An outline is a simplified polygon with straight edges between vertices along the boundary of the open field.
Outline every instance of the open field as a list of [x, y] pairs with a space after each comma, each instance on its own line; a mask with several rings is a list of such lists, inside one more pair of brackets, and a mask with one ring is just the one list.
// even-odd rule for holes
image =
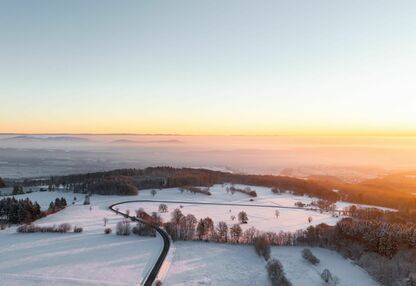
[[[69, 205], [66, 209], [35, 222], [38, 225], [57, 225], [63, 223], [69, 223], [73, 226], [79, 226], [83, 228], [83, 233], [36, 233], [26, 234], [16, 233], [16, 226], [0, 232], [0, 281], [6, 285], [134, 285], [145, 277], [159, 255], [162, 243], [159, 238], [147, 238], [135, 236], [116, 236], [114, 232], [116, 222], [122, 219], [108, 209], [108, 198], [101, 200], [91, 199], [92, 210], [88, 207], [81, 204]], [[31, 198], [38, 201], [42, 208], [47, 208], [49, 202], [59, 196], [67, 197], [68, 203], [74, 194], [50, 192], [28, 194]], [[108, 219], [107, 227], [113, 228], [113, 233], [105, 236], [103, 221], [104, 216]], [[120, 199], [114, 196], [113, 200]]]
[[[175, 188], [158, 190], [153, 197], [150, 190], [143, 190], [136, 196], [91, 196], [91, 208], [82, 204], [84, 195], [64, 191], [48, 192], [37, 192], [15, 196], [19, 198], [28, 198], [39, 203], [42, 209], [46, 209], [56, 197], [65, 197], [69, 205], [66, 209], [35, 222], [39, 225], [48, 225], [69, 223], [73, 226], [83, 227], [83, 232], [79, 234], [72, 233], [60, 234], [51, 233], [19, 234], [14, 226], [0, 232], [0, 279], [8, 285], [37, 285], [41, 283], [51, 285], [130, 285], [140, 282], [148, 273], [158, 256], [162, 247], [161, 237], [147, 238], [135, 236], [120, 237], [114, 234], [115, 225], [121, 218], [107, 209], [109, 205], [123, 201], [136, 200], [163, 200], [173, 202], [168, 204], [169, 212], [181, 205], [184, 214], [192, 213], [198, 218], [209, 216], [216, 222], [223, 220], [230, 225], [238, 222], [231, 219], [231, 215], [237, 216], [239, 211], [244, 210], [248, 213], [249, 223], [243, 229], [253, 226], [260, 230], [269, 231], [294, 231], [319, 223], [335, 224], [339, 218], [334, 217], [330, 214], [306, 210], [279, 208], [279, 218], [275, 218], [275, 208], [255, 207], [197, 205], [191, 202], [269, 205], [279, 207], [293, 207], [295, 202], [311, 203], [312, 198], [295, 196], [285, 193], [278, 195], [272, 193], [268, 188], [252, 187], [257, 193], [258, 197], [251, 201], [248, 195], [240, 193], [226, 193], [226, 185], [215, 185], [210, 189], [212, 196], [195, 194]], [[252, 246], [191, 242], [175, 242], [173, 256], [166, 278], [166, 285], [237, 285], [268, 285], [264, 261], [256, 255]], [[281, 259], [289, 279], [293, 279], [294, 285], [319, 285], [320, 279], [316, 271], [302, 261], [299, 248], [274, 247], [271, 255]], [[350, 285], [348, 277], [354, 275], [369, 282], [359, 285], [376, 285], [365, 272], [333, 252], [317, 249], [316, 253], [322, 261], [322, 267], [337, 265], [334, 274], [340, 277], [341, 285]], [[128, 208], [131, 213], [142, 206], [148, 212], [157, 211], [159, 203], [153, 201], [145, 203], [129, 203], [118, 205], [120, 211], [125, 212]], [[104, 235], [103, 217], [109, 220], [108, 225], [113, 228], [113, 235]], [[166, 220], [170, 220], [170, 213], [165, 213], [161, 216]], [[306, 274], [297, 279], [300, 269]], [[308, 215], [313, 218], [311, 225], [307, 221]], [[173, 201], [186, 201], [191, 203], [177, 203]], [[314, 284], [304, 284], [312, 280]], [[72, 206], [75, 195], [76, 201]]]
[[[174, 259], [165, 281], [165, 285], [219, 285], [223, 286], [242, 285], [270, 285], [265, 267], [266, 262], [256, 254], [252, 246], [244, 245], [229, 245], [200, 242], [175, 242], [176, 251]], [[279, 259], [282, 263], [287, 276], [294, 286], [324, 286], [319, 274], [326, 268], [339, 278], [339, 286], [374, 286], [378, 285], [370, 276], [359, 267], [346, 260], [335, 252], [319, 248], [312, 248], [313, 253], [322, 261], [317, 267], [313, 266], [302, 258], [301, 247], [272, 247], [272, 257]]]

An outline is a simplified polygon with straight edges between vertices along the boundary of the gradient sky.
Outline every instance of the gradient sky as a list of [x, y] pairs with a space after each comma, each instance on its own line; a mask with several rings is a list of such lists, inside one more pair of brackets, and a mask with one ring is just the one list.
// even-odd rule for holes
[[350, 0], [340, 1], [332, 0], [256, 1], [238, 0], [180, 1], [35, 0], [0, 0], [0, 132], [23, 132], [30, 133], [57, 132], [80, 133], [84, 132], [103, 133], [123, 132], [140, 133], [225, 134], [416, 134], [416, 1]]

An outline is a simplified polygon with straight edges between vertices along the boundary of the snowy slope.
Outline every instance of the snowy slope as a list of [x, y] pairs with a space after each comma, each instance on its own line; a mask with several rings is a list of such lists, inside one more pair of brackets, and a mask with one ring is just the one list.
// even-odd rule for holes
[[[176, 254], [172, 265], [165, 281], [165, 285], [214, 285], [219, 286], [248, 285], [271, 285], [267, 277], [266, 262], [255, 253], [253, 246], [243, 245], [229, 245], [201, 242], [176, 242]], [[374, 286], [378, 285], [370, 276], [359, 267], [346, 260], [334, 251], [318, 248], [312, 248], [313, 253], [322, 261], [316, 268], [303, 260], [301, 253], [302, 247], [272, 247], [272, 257], [279, 259], [282, 263], [287, 277], [294, 286], [320, 286], [324, 285], [320, 277], [321, 270], [328, 268], [332, 274], [339, 278], [339, 286]]]
[[[97, 199], [93, 196], [91, 200], [92, 210], [87, 206], [79, 204], [71, 206], [57, 213], [37, 221], [36, 224], [47, 225], [66, 223], [83, 227], [83, 232], [79, 234], [70, 233], [64, 234], [45, 233], [25, 234], [16, 233], [15, 227], [0, 231], [0, 285], [133, 285], [139, 282], [150, 270], [160, 253], [162, 246], [160, 238], [146, 238], [135, 236], [121, 237], [114, 234], [116, 222], [122, 219], [107, 208], [109, 201], [121, 199], [118, 197]], [[37, 199], [42, 206], [46, 206], [58, 195], [54, 192], [46, 192], [42, 193], [32, 193], [33, 199]], [[104, 216], [109, 220], [108, 226], [112, 227], [113, 234], [105, 236], [103, 221]], [[74, 194], [67, 194], [69, 199]]]
[[345, 259], [336, 252], [320, 248], [310, 248], [315, 256], [320, 259], [320, 263], [316, 266], [312, 266], [309, 262], [305, 261], [302, 256], [302, 247], [272, 247], [271, 257], [278, 259], [282, 264], [287, 278], [291, 281], [293, 285], [300, 286], [322, 286], [323, 284], [320, 274], [326, 268], [335, 276], [339, 277], [339, 282], [338, 286], [374, 286], [378, 285], [363, 269], [356, 265]]
[[[313, 218], [312, 224], [322, 223], [335, 224], [338, 219], [327, 213], [321, 213], [304, 210], [279, 209], [280, 215], [277, 220], [273, 208], [213, 206], [200, 206], [191, 202], [237, 203], [284, 206], [294, 206], [295, 202], [311, 203], [312, 198], [296, 196], [286, 193], [278, 195], [272, 193], [269, 188], [252, 187], [259, 195], [250, 203], [250, 197], [241, 193], [230, 194], [226, 192], [227, 185], [215, 185], [210, 189], [212, 196], [182, 192], [176, 188], [158, 190], [156, 195], [152, 196], [150, 190], [142, 190], [138, 196], [108, 196], [92, 195], [91, 200], [92, 209], [82, 205], [83, 195], [66, 192], [38, 192], [16, 196], [18, 198], [28, 198], [39, 203], [44, 210], [57, 197], [65, 197], [69, 205], [66, 209], [36, 222], [41, 225], [68, 223], [82, 227], [84, 231], [80, 234], [69, 233], [65, 234], [18, 234], [15, 227], [0, 231], [0, 285], [133, 285], [142, 280], [153, 265], [162, 247], [160, 238], [144, 238], [136, 236], [122, 237], [103, 234], [103, 217], [108, 218], [110, 226], [115, 230], [115, 223], [121, 219], [108, 209], [108, 205], [122, 201], [135, 200], [148, 200], [187, 201], [191, 203], [182, 204], [184, 214], [192, 213], [198, 218], [209, 216], [216, 222], [223, 220], [230, 224], [237, 223], [231, 220], [231, 215], [237, 216], [239, 211], [244, 210], [248, 213], [249, 223], [242, 228], [253, 226], [261, 230], [280, 231], [294, 231], [311, 225], [307, 222], [308, 215]], [[258, 258], [251, 246], [241, 246], [194, 242], [174, 242], [175, 251], [171, 267], [168, 271], [166, 283], [170, 285], [268, 285], [264, 261]], [[313, 251], [321, 260], [323, 266], [328, 268], [343, 281], [340, 285], [376, 285], [364, 272], [335, 253], [319, 249]], [[279, 258], [287, 270], [288, 277], [293, 279], [294, 285], [321, 285], [316, 271], [304, 263], [297, 248], [273, 248], [273, 255]], [[140, 207], [150, 212], [157, 211], [159, 203], [148, 202], [119, 205], [121, 211], [128, 209], [132, 212]], [[347, 277], [357, 277], [358, 284], [346, 284]], [[168, 205], [170, 212], [181, 204], [172, 203]], [[162, 214], [165, 220], [170, 219], [170, 213]], [[77, 196], [76, 204], [71, 206], [74, 196]]]

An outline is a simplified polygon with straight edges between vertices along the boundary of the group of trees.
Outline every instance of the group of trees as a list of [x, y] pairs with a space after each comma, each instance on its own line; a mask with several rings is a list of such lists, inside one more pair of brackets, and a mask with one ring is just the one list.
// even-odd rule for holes
[[24, 194], [24, 192], [23, 187], [19, 185], [17, 185], [13, 186], [12, 196], [13, 195], [17, 195]]
[[88, 193], [98, 194], [105, 195], [137, 195], [138, 191], [132, 179], [127, 177], [116, 176], [112, 176], [101, 179], [92, 180], [87, 184], [86, 188]]
[[297, 236], [295, 244], [304, 244], [329, 248], [337, 251], [343, 255], [356, 261], [383, 285], [394, 285], [399, 282], [408, 277], [409, 273], [416, 272], [416, 265], [415, 261], [416, 253], [416, 225], [412, 223], [396, 223], [383, 221], [384, 216], [374, 216], [374, 219], [366, 219], [380, 212], [374, 212], [358, 211], [353, 218], [345, 218], [340, 221], [334, 226], [330, 226], [323, 224], [315, 226], [311, 226], [300, 235]]
[[2, 188], [6, 187], [6, 185], [3, 179], [0, 177], [0, 188]]
[[51, 202], [47, 211], [41, 211], [40, 205], [36, 202], [33, 202], [27, 198], [19, 200], [13, 197], [9, 197], [0, 200], [0, 223], [5, 224], [23, 224], [21, 223], [29, 224], [34, 221], [47, 215], [58, 211], [66, 207], [67, 205], [65, 198], [57, 198]]
[[[229, 226], [223, 221], [219, 221], [216, 225], [212, 219], [208, 217], [197, 220], [193, 214], [187, 214], [186, 217], [178, 207], [172, 213], [170, 221], [163, 224], [166, 230], [172, 238], [174, 240], [201, 240], [225, 243], [252, 244], [260, 237], [264, 237], [270, 245], [295, 245], [299, 237], [303, 237], [304, 233], [300, 231], [294, 233], [282, 231], [278, 233], [272, 232], [262, 232], [253, 227], [251, 227], [243, 231], [239, 223]], [[247, 219], [245, 211], [242, 211], [239, 216], [240, 218]]]
[[416, 208], [415, 210], [407, 208], [408, 209], [400, 209], [396, 211], [388, 211], [377, 208], [362, 208], [352, 205], [352, 206], [345, 208], [344, 212], [351, 217], [363, 220], [373, 220], [386, 222], [393, 223], [412, 224], [416, 224]]
[[366, 221], [350, 219], [342, 219], [336, 226], [336, 234], [344, 239], [354, 241], [364, 246], [368, 250], [379, 254], [386, 257], [391, 258], [396, 254], [399, 248], [416, 248], [416, 226], [394, 223], [388, 223], [371, 220], [366, 220]]
[[[57, 226], [55, 225], [49, 226], [39, 226], [31, 224], [28, 224], [22, 225], [17, 228], [17, 232], [22, 233], [34, 233], [38, 232], [61, 233], [66, 233], [70, 231], [72, 227], [69, 223], [63, 223]], [[78, 233], [82, 232], [82, 228], [78, 227], [74, 227], [74, 233]]]
[[286, 277], [284, 272], [283, 267], [280, 261], [276, 259], [271, 259], [267, 262], [267, 266], [266, 266], [269, 278], [273, 286], [292, 286], [292, 284]]
[[116, 227], [116, 234], [119, 235], [127, 236], [131, 234], [131, 228], [130, 221], [126, 219], [122, 219], [124, 220], [117, 222]]
[[48, 213], [53, 213], [58, 211], [61, 210], [67, 206], [67, 203], [65, 198], [61, 197], [62, 198], [56, 198], [54, 202], [52, 202], [49, 204]]
[[311, 202], [311, 206], [319, 208], [321, 211], [332, 212], [336, 210], [336, 206], [334, 202], [322, 199], [319, 200]]
[[270, 243], [265, 235], [258, 235], [254, 240], [254, 245], [256, 253], [260, 256], [264, 257], [264, 258], [266, 261], [270, 259], [270, 255], [271, 251]]
[[0, 222], [7, 224], [14, 224], [29, 223], [42, 217], [46, 215], [41, 211], [39, 204], [36, 202], [34, 203], [28, 199], [22, 199], [18, 200], [13, 197], [9, 197], [0, 200]]
[[[203, 186], [208, 187], [214, 184], [221, 184], [225, 183], [253, 185], [271, 188], [273, 192], [279, 193], [285, 191], [289, 191], [296, 195], [315, 197], [333, 202], [340, 200], [356, 203], [376, 205], [395, 208], [405, 208], [416, 209], [416, 198], [411, 194], [415, 192], [416, 186], [412, 185], [403, 191], [403, 185], [404, 175], [392, 180], [390, 175], [383, 178], [356, 183], [346, 183], [338, 179], [317, 176], [308, 178], [308, 180], [284, 176], [260, 175], [250, 175], [230, 173], [201, 169], [161, 167], [154, 167], [143, 169], [122, 169], [110, 171], [55, 177], [43, 180], [10, 180], [11, 184], [18, 183], [24, 186], [45, 185], [61, 185], [79, 192], [99, 192], [103, 194], [133, 194], [139, 189], [192, 186]], [[333, 192], [334, 188], [339, 192]]]
[[[240, 225], [236, 224], [230, 227], [226, 223], [221, 221], [216, 225], [210, 217], [202, 218], [198, 221], [193, 214], [184, 215], [180, 209], [175, 209], [172, 213], [171, 220], [163, 225], [168, 233], [169, 233], [173, 240], [200, 240], [221, 242], [242, 243], [252, 243], [254, 240], [253, 233], [257, 233], [253, 227], [245, 232], [241, 229]], [[241, 211], [240, 216], [242, 222], [247, 221], [247, 214]]]
[[195, 234], [196, 226], [198, 222], [195, 216], [191, 214], [185, 216], [180, 209], [175, 209], [171, 215], [171, 220], [163, 225], [168, 233], [169, 233], [173, 240], [192, 240]]
[[208, 196], [212, 195], [208, 188], [204, 188], [188, 186], [184, 186], [179, 189], [183, 192], [184, 191], [188, 191], [194, 194], [199, 193], [199, 194], [210, 195]]
[[314, 255], [310, 249], [305, 248], [302, 252], [302, 257], [313, 265], [316, 265], [320, 263], [320, 260]]
[[373, 252], [391, 259], [396, 254], [399, 249], [416, 249], [416, 226], [412, 225], [397, 224], [366, 220], [357, 220], [349, 218], [344, 218], [333, 227], [323, 224], [315, 226], [311, 226], [305, 231], [303, 236], [299, 236], [298, 242], [313, 245], [326, 246], [338, 248], [342, 248], [346, 245], [356, 245], [355, 249], [348, 250], [353, 258], [357, 258], [364, 250]]
[[[156, 236], [156, 231], [155, 227], [161, 225], [162, 223], [161, 217], [154, 211], [151, 215], [147, 214], [142, 208], [137, 210], [136, 211], [136, 218], [140, 219], [133, 228], [129, 222], [130, 214], [129, 210], [126, 211], [125, 217], [126, 218], [116, 224], [116, 234], [126, 236], [130, 235], [131, 233], [136, 234], [142, 236], [152, 236], [152, 237]], [[105, 228], [104, 233], [107, 234], [111, 234], [111, 228]], [[104, 227], [107, 223], [107, 218], [104, 218]]]
[[150, 236], [155, 237], [156, 235], [156, 230], [153, 226], [146, 223], [141, 222], [137, 222], [136, 227], [135, 225], [132, 229], [132, 233], [142, 236]]
[[234, 187], [236, 186], [226, 187], [227, 194], [229, 191], [231, 194], [235, 194], [233, 193], [238, 192], [246, 194], [252, 197], [257, 197], [257, 195], [256, 191], [253, 190], [249, 187], [247, 187], [244, 189]]

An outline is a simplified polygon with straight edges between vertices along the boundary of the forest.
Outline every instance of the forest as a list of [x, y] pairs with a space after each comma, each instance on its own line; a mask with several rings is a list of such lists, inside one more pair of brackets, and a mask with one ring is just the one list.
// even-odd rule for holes
[[10, 180], [5, 183], [9, 185], [19, 184], [24, 186], [43, 185], [57, 186], [62, 185], [77, 192], [88, 193], [97, 193], [105, 195], [128, 195], [137, 194], [137, 190], [152, 188], [185, 187], [193, 186], [208, 187], [214, 184], [231, 183], [269, 187], [275, 192], [289, 191], [296, 195], [306, 195], [323, 199], [334, 202], [339, 200], [360, 204], [375, 205], [406, 210], [410, 212], [416, 210], [416, 183], [410, 184], [402, 191], [403, 184], [409, 173], [390, 175], [382, 178], [365, 181], [353, 184], [344, 182], [336, 178], [314, 176], [307, 179], [302, 179], [284, 176], [262, 175], [251, 175], [230, 173], [201, 169], [162, 167], [150, 167], [145, 169], [120, 169], [111, 171], [61, 176], [40, 179]]
[[3, 226], [7, 224], [21, 224], [23, 223], [28, 224], [47, 215], [54, 213], [66, 207], [67, 204], [65, 198], [58, 198], [53, 202], [51, 202], [47, 211], [42, 211], [38, 203], [37, 202], [33, 202], [27, 198], [19, 200], [13, 197], [9, 197], [0, 200], [0, 224]]

